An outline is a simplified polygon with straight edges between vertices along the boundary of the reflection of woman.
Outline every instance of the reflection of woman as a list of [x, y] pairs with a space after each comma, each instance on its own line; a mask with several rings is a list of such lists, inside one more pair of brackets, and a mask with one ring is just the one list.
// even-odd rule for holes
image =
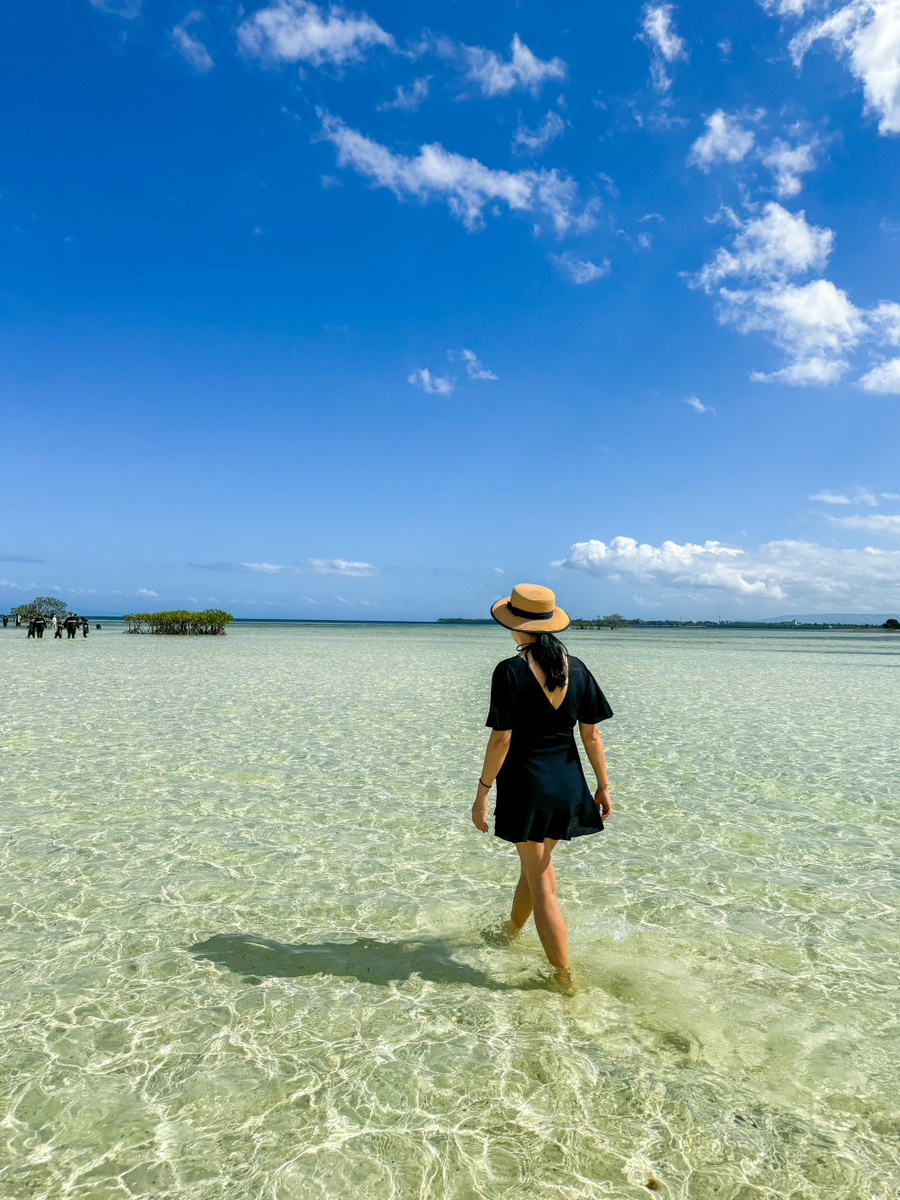
[[[614, 714], [586, 665], [569, 654], [554, 634], [569, 625], [568, 615], [555, 605], [555, 594], [547, 588], [521, 584], [491, 608], [493, 619], [510, 630], [517, 645], [517, 655], [498, 664], [493, 673], [488, 726], [492, 729], [472, 811], [473, 823], [487, 833], [488, 794], [496, 778], [495, 836], [516, 844], [521, 870], [506, 931], [511, 937], [519, 934], [533, 911], [538, 934], [559, 982], [566, 988], [572, 988], [565, 922], [557, 900], [556, 878], [551, 855], [558, 841], [599, 832], [612, 811], [603, 748], [597, 724]], [[588, 789], [574, 737], [575, 722], [598, 783], [594, 797]]]

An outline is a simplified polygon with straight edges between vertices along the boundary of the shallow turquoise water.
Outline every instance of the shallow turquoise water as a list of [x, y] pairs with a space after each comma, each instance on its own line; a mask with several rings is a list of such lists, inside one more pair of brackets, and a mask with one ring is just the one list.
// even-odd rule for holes
[[603, 726], [617, 811], [604, 834], [558, 848], [557, 866], [580, 993], [569, 1000], [551, 989], [534, 932], [510, 950], [492, 947], [490, 933], [505, 918], [516, 874], [512, 847], [474, 831], [467, 814], [481, 763], [489, 671], [513, 646], [503, 631], [483, 627], [241, 626], [214, 640], [127, 636], [111, 625], [75, 642], [28, 642], [20, 631], [0, 633], [0, 765], [3, 887], [0, 900], [0, 1196], [7, 1197], [328, 1200], [579, 1200], [660, 1195], [698, 1200], [894, 1200], [900, 1193], [897, 946], [900, 639], [880, 634], [795, 634], [628, 631], [566, 635], [606, 688], [617, 716]]

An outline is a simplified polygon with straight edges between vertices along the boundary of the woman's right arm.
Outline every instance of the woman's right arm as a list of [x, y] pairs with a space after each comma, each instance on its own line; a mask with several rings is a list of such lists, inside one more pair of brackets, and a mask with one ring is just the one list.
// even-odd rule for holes
[[586, 752], [597, 780], [597, 788], [595, 794], [595, 799], [604, 820], [608, 818], [612, 811], [609, 786], [606, 769], [605, 754], [599, 729], [596, 724], [589, 724], [579, 723], [579, 732]]
[[481, 832], [488, 832], [487, 814], [490, 789], [506, 758], [511, 742], [511, 731], [501, 731], [493, 730], [490, 736], [486, 750], [482, 773], [476, 791], [476, 797], [472, 810], [472, 821]]

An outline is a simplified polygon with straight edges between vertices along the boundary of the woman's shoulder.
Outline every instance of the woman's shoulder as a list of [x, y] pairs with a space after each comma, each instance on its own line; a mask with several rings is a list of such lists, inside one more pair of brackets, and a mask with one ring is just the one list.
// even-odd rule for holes
[[494, 669], [494, 675], [510, 673], [515, 674], [523, 662], [522, 657], [517, 654], [499, 661]]

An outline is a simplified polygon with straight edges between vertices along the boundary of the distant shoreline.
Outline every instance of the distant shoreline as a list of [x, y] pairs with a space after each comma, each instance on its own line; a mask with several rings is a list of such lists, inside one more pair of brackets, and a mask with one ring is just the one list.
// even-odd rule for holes
[[[745, 621], [719, 621], [636, 620], [627, 622], [622, 629], [660, 629], [697, 631], [738, 630], [786, 632], [798, 631], [827, 632], [879, 631], [889, 633], [894, 631], [884, 629], [883, 621], [867, 623], [859, 622]], [[233, 624], [278, 624], [408, 626], [432, 627], [437, 626], [493, 626], [497, 623], [491, 618], [442, 617], [435, 619], [399, 619], [287, 617], [278, 618], [236, 617]], [[607, 633], [620, 632], [602, 628], [597, 621], [573, 619], [568, 631]], [[125, 622], [122, 615], [100, 614], [87, 616], [90, 622]], [[9, 629], [15, 628], [10, 622]]]

